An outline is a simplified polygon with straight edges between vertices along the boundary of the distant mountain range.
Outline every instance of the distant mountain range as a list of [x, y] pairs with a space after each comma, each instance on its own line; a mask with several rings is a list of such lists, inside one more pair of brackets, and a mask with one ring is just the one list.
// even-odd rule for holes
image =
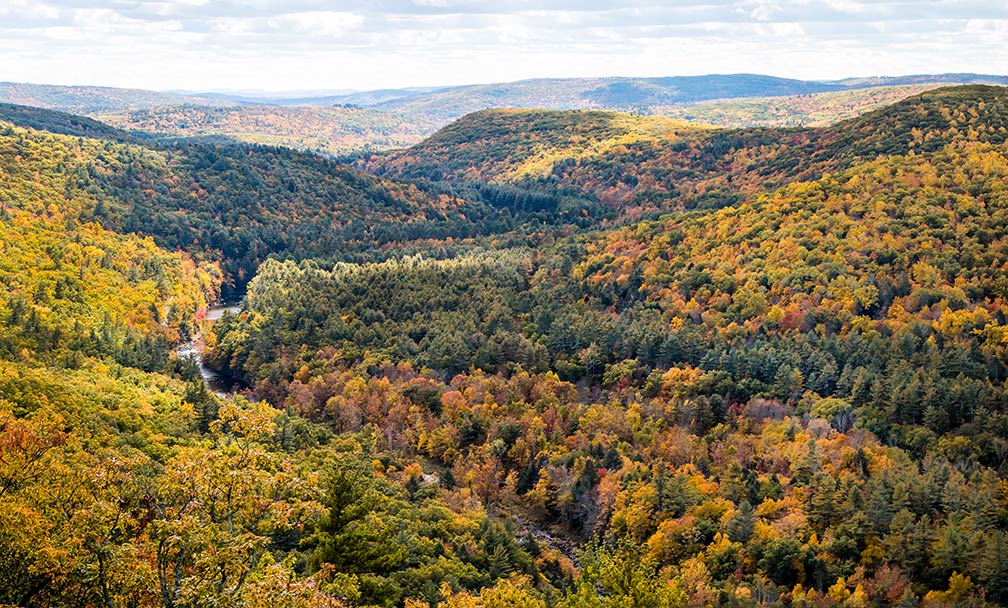
[[0, 82], [0, 101], [5, 102], [87, 114], [184, 104], [205, 106], [258, 105], [299, 106], [356, 105], [396, 109], [426, 108], [429, 112], [459, 117], [470, 112], [493, 107], [538, 107], [552, 109], [631, 109], [660, 105], [687, 104], [718, 99], [788, 96], [884, 86], [934, 83], [939, 84], [1008, 84], [1008, 76], [965, 73], [947, 73], [883, 77], [864, 77], [830, 81], [800, 80], [753, 74], [738, 74], [644, 78], [626, 77], [537, 79], [514, 82], [443, 87], [421, 87], [307, 95], [260, 92], [164, 92], [108, 87], [52, 85]]
[[137, 89], [90, 86], [71, 86], [4, 82], [0, 82], [0, 102], [15, 104], [89, 115], [133, 109], [185, 104], [196, 105], [234, 105], [235, 102], [209, 96], [193, 96]]
[[469, 113], [487, 109], [511, 107], [517, 108], [611, 110], [660, 115], [729, 127], [826, 125], [934, 88], [952, 84], [1008, 84], [1008, 76], [956, 73], [854, 78], [831, 81], [798, 80], [751, 74], [631, 78], [627, 77], [535, 79], [509, 83], [355, 91], [313, 91], [287, 94], [256, 91], [188, 93], [102, 87], [0, 83], [0, 101], [90, 116], [126, 130], [174, 140], [192, 138], [280, 145], [332, 155], [400, 148], [415, 144], [441, 127]]
[[643, 78], [625, 77], [535, 79], [506, 83], [479, 84], [445, 87], [390, 89], [351, 92], [344, 94], [302, 96], [291, 95], [233, 96], [211, 93], [193, 93], [198, 97], [215, 97], [233, 102], [289, 106], [355, 105], [422, 114], [450, 121], [473, 111], [498, 107], [516, 107], [558, 109], [598, 109], [635, 110], [647, 113], [654, 107], [684, 105], [715, 100], [791, 96], [890, 86], [936, 84], [1008, 84], [1008, 76], [961, 73], [948, 73], [885, 77], [864, 77], [830, 81], [800, 80], [753, 74], [739, 74]]
[[380, 108], [396, 110], [409, 113], [418, 111], [441, 118], [454, 119], [473, 111], [497, 107], [530, 107], [550, 109], [605, 109], [653, 113], [655, 108], [665, 106], [681, 106], [707, 101], [743, 98], [792, 96], [885, 86], [917, 84], [1008, 84], [1008, 77], [976, 74], [944, 74], [845, 80], [841, 81], [804, 81], [749, 74], [654, 78], [620, 78], [532, 80], [514, 83], [464, 86], [405, 97], [378, 104]]

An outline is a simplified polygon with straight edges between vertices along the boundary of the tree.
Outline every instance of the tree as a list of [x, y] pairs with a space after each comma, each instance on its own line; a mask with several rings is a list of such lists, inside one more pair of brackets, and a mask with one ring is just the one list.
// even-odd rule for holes
[[564, 597], [560, 605], [567, 608], [591, 607], [606, 608], [629, 608], [641, 606], [649, 606], [657, 608], [669, 608], [685, 606], [686, 597], [678, 582], [662, 577], [657, 571], [656, 564], [647, 556], [645, 547], [627, 538], [614, 545], [607, 545], [597, 542], [589, 546], [582, 556], [581, 573], [574, 586]]
[[304, 547], [312, 549], [311, 564], [314, 571], [329, 565], [339, 572], [362, 575], [375, 575], [388, 573], [405, 563], [406, 555], [403, 547], [395, 541], [395, 531], [386, 519], [381, 508], [383, 498], [364, 460], [349, 456], [330, 466], [323, 477], [324, 496], [322, 500], [325, 513], [302, 543]]

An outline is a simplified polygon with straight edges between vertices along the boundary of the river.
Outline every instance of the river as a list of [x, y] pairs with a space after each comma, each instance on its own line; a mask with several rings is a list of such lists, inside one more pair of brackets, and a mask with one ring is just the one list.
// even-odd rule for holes
[[211, 323], [217, 321], [226, 313], [236, 314], [241, 311], [241, 306], [236, 304], [224, 304], [226, 305], [214, 306], [208, 308], [205, 316], [205, 320]]
[[[235, 383], [231, 379], [221, 375], [206, 365], [201, 357], [204, 345], [201, 335], [193, 341], [182, 345], [176, 351], [178, 356], [183, 359], [188, 358], [194, 360], [207, 387], [219, 397], [226, 398], [235, 388]], [[231, 304], [209, 307], [204, 318], [207, 325], [214, 323], [227, 313], [236, 314], [242, 309], [239, 305]]]

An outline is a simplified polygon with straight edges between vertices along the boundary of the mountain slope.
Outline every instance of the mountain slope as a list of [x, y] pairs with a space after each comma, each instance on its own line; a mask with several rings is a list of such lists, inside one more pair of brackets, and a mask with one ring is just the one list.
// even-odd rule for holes
[[461, 86], [391, 100], [375, 106], [413, 114], [422, 114], [445, 120], [456, 118], [468, 113], [489, 108], [512, 107], [559, 109], [629, 109], [738, 96], [758, 96], [806, 93], [836, 90], [837, 86], [754, 75], [714, 75], [701, 77], [543, 79], [507, 83]]
[[820, 165], [827, 168], [840, 167], [854, 159], [864, 159], [883, 154], [905, 154], [912, 150], [920, 152], [935, 151], [947, 144], [961, 140], [998, 144], [1008, 140], [1008, 88], [984, 85], [971, 85], [936, 89], [853, 119], [813, 132], [811, 145], [800, 152], [808, 154], [808, 165]]
[[[471, 114], [409, 150], [364, 160], [360, 165], [377, 174], [398, 178], [500, 182], [541, 189], [572, 190], [624, 210], [639, 211], [730, 205], [754, 193], [798, 179], [814, 179], [826, 172], [837, 171], [882, 154], [906, 154], [911, 150], [932, 151], [958, 139], [999, 143], [1008, 138], [1008, 88], [980, 85], [936, 89], [860, 117], [818, 129], [743, 129], [739, 130], [667, 129], [661, 134], [644, 136], [624, 128], [615, 139], [610, 124], [664, 125], [649, 118], [612, 114], [493, 111]], [[515, 167], [515, 159], [526, 163], [529, 142], [542, 142], [536, 157], [541, 162], [533, 171]]]
[[556, 162], [599, 156], [618, 146], [641, 142], [671, 141], [704, 133], [706, 128], [657, 117], [641, 117], [601, 111], [561, 111], [504, 109], [476, 112], [442, 129], [419, 145], [403, 153], [394, 153], [386, 158], [379, 157], [380, 169], [390, 174], [413, 178], [424, 176], [453, 181], [473, 180], [506, 182], [549, 173]]
[[33, 107], [0, 103], [0, 120], [23, 127], [60, 134], [74, 136], [99, 138], [124, 143], [138, 143], [137, 137], [131, 134], [94, 119], [52, 110], [46, 110]]
[[[223, 143], [234, 141], [280, 145], [337, 155], [407, 146], [465, 114], [486, 109], [508, 107], [559, 109], [605, 109], [697, 119], [725, 126], [772, 126], [823, 123], [854, 116], [895, 98], [891, 87], [921, 89], [942, 84], [1008, 82], [1008, 77], [967, 74], [951, 74], [851, 79], [840, 81], [804, 81], [749, 74], [648, 78], [564, 78], [450, 87], [368, 91], [321, 97], [279, 98], [274, 96], [248, 97], [220, 94], [191, 95], [118, 88], [0, 83], [0, 102], [54, 109], [100, 118], [123, 128], [165, 138], [196, 138]], [[826, 95], [810, 104], [807, 95]], [[842, 92], [850, 95], [829, 98]], [[888, 92], [872, 92], [881, 87]]]
[[[198, 261], [181, 252], [165, 251], [147, 237], [112, 232], [92, 221], [94, 207], [112, 203], [94, 189], [73, 187], [74, 176], [85, 166], [94, 171], [97, 165], [84, 163], [125, 145], [87, 137], [93, 134], [120, 136], [119, 132], [93, 121], [55, 112], [0, 105], [0, 282], [5, 286], [0, 298], [0, 351], [7, 360], [38, 361], [54, 365], [77, 361], [82, 356], [110, 357], [120, 363], [146, 369], [160, 369], [166, 359], [165, 344], [188, 338], [195, 330], [196, 314], [219, 296], [220, 270], [214, 263]], [[9, 118], [77, 133], [77, 137], [22, 128], [5, 121]]]
[[[266, 105], [245, 105], [229, 107], [175, 106], [142, 109], [95, 115], [100, 119], [120, 128], [161, 139], [197, 139], [205, 141], [233, 141], [274, 145], [321, 152], [329, 155], [356, 154], [407, 147], [418, 143], [449, 121], [447, 117], [437, 118], [419, 107], [405, 112], [367, 107], [283, 107], [279, 101]], [[932, 84], [890, 86], [786, 97], [762, 97], [739, 100], [725, 99], [693, 104], [647, 105], [647, 113], [732, 127], [763, 126], [791, 126], [809, 123], [827, 124], [858, 115], [940, 85]], [[518, 104], [535, 105], [535, 99], [513, 99]], [[593, 105], [602, 107], [623, 106], [627, 104], [606, 102]], [[486, 105], [500, 105], [504, 99]]]
[[[764, 132], [766, 157], [742, 145], [725, 180], [746, 171], [766, 182], [737, 204], [720, 209], [666, 214], [656, 219], [559, 239], [550, 246], [471, 252], [446, 259], [406, 257], [375, 264], [267, 262], [250, 286], [246, 310], [215, 327], [214, 359], [254, 384], [258, 395], [345, 432], [376, 426], [402, 454], [450, 473], [466, 494], [538, 526], [537, 540], [565, 536], [586, 547], [573, 606], [591, 605], [606, 588], [590, 579], [598, 556], [623, 555], [618, 585], [641, 579], [685, 587], [675, 605], [865, 605], [981, 605], [1008, 601], [1003, 564], [1008, 503], [1002, 490], [1008, 467], [1008, 162], [1003, 89], [970, 87], [927, 94], [831, 129], [702, 133], [685, 144], [716, 153], [718, 143], [755, 144]], [[475, 117], [468, 130], [491, 125], [479, 143], [502, 135], [499, 124], [524, 126], [505, 136], [567, 151], [579, 141], [578, 124], [600, 133], [618, 123], [612, 114], [497, 112]], [[612, 161], [607, 149], [595, 166], [624, 183], [650, 175], [654, 168]], [[528, 160], [519, 152], [488, 147], [486, 165], [506, 176], [508, 163]], [[464, 157], [454, 169], [481, 164], [483, 149], [451, 142]], [[662, 135], [636, 135], [660, 152]], [[698, 155], [691, 170], [715, 172]], [[663, 605], [629, 598], [624, 605]]]
[[[0, 124], [0, 169], [6, 183], [16, 188], [15, 205], [38, 212], [55, 191], [81, 216], [113, 231], [151, 235], [163, 247], [184, 249], [222, 262], [226, 275], [225, 296], [234, 298], [262, 260], [272, 254], [296, 256], [333, 255], [344, 250], [426, 238], [444, 238], [453, 234], [492, 231], [497, 214], [482, 204], [368, 176], [322, 158], [279, 148], [196, 145], [152, 147], [91, 138], [68, 136]], [[53, 124], [65, 119], [66, 115], [36, 111], [27, 122]]]
[[[342, 333], [371, 337], [370, 347], [388, 349], [393, 359], [459, 372], [475, 364], [491, 371], [514, 360], [524, 366], [565, 369], [577, 379], [629, 358], [646, 369], [683, 361], [736, 374], [743, 401], [774, 384], [782, 360], [757, 373], [728, 356], [734, 350], [756, 356], [753, 343], [773, 343], [779, 357], [792, 357], [810, 331], [823, 351], [804, 361], [788, 359], [823, 397], [831, 393], [845, 365], [869, 365], [862, 349], [880, 345], [821, 344], [880, 332], [891, 337], [917, 324], [928, 329], [913, 348], [929, 349], [922, 341], [933, 332], [944, 355], [966, 358], [940, 373], [1001, 381], [1007, 377], [999, 330], [1005, 309], [1008, 233], [1008, 150], [1001, 144], [963, 139], [933, 151], [910, 155], [884, 155], [818, 180], [797, 182], [716, 212], [677, 214], [608, 231], [571, 238], [546, 251], [488, 253], [444, 262], [409, 260], [379, 265], [338, 266], [329, 273], [310, 266], [270, 264], [252, 285], [247, 324], [270, 327], [280, 313], [291, 323], [334, 321], [337, 310], [342, 317], [318, 346], [338, 344]], [[271, 374], [269, 353], [243, 351], [242, 357], [224, 356], [223, 361], [250, 361], [240, 372], [254, 383]], [[284, 347], [249, 332], [243, 348], [288, 348], [309, 338], [288, 324]], [[924, 407], [915, 414], [900, 413], [906, 424], [919, 424]], [[835, 369], [828, 381], [821, 378], [825, 356]], [[549, 345], [549, 363], [543, 361], [536, 345]], [[302, 298], [299, 293], [326, 294], [321, 298]], [[435, 281], [421, 278], [427, 274], [443, 277]]]

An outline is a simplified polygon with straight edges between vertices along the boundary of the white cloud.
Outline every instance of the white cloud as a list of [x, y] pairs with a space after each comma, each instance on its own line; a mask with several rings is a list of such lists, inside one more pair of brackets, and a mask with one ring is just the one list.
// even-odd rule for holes
[[1004, 72], [1008, 62], [1008, 2], [901, 0], [691, 0], [664, 2], [657, 0], [562, 0], [501, 2], [492, 0], [47, 0], [0, 0], [0, 80], [101, 84], [155, 88], [241, 88], [280, 89], [359, 88], [499, 81], [551, 76], [666, 75], [724, 72], [757, 72], [803, 78], [949, 71]]

